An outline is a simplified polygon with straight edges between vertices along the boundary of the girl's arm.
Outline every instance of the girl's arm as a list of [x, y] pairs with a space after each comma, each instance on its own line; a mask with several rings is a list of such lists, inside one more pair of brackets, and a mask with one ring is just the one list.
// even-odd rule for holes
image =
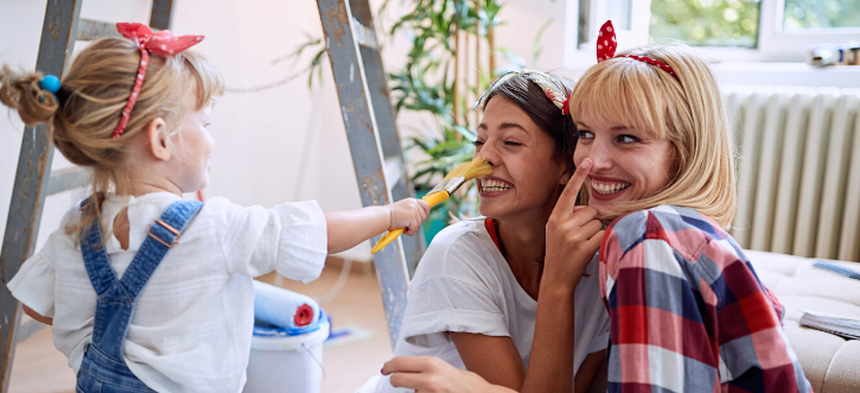
[[372, 206], [356, 210], [330, 212], [325, 214], [328, 240], [328, 254], [337, 253], [351, 248], [366, 240], [378, 235], [387, 230], [406, 228], [405, 234], [412, 235], [417, 232], [429, 214], [429, 205], [423, 200], [412, 198], [407, 198], [391, 204], [382, 206]]
[[52, 325], [52, 318], [46, 317], [39, 314], [27, 306], [22, 303], [22, 307], [24, 312], [33, 319], [46, 325]]

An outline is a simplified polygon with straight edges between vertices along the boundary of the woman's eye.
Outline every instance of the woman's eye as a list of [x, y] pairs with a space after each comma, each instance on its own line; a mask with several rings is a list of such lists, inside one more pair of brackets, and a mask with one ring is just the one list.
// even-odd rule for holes
[[594, 137], [593, 133], [589, 132], [591, 131], [584, 130], [580, 130], [578, 133], [579, 140], [580, 139], [593, 139]]
[[485, 143], [483, 141], [479, 141], [477, 140], [473, 142], [473, 145], [477, 147], [480, 146], [481, 146]]
[[620, 135], [618, 138], [619, 142], [626, 144], [629, 143], [634, 143], [639, 142], [642, 140], [637, 137], [630, 135]]
[[512, 146], [520, 146], [523, 144], [515, 141], [505, 141], [505, 145]]

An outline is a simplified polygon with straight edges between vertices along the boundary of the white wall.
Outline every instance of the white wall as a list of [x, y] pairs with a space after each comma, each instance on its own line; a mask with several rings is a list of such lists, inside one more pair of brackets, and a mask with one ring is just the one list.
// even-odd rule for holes
[[[357, 208], [361, 206], [350, 154], [330, 69], [326, 62], [323, 87], [309, 92], [304, 77], [278, 88], [255, 94], [225, 94], [217, 104], [210, 129], [216, 142], [216, 151], [207, 196], [222, 195], [240, 204], [270, 206], [280, 202], [316, 199], [325, 211]], [[305, 62], [270, 64], [273, 60], [290, 53], [305, 40], [303, 32], [320, 37], [322, 33], [316, 2], [312, 0], [176, 0], [172, 30], [177, 34], [202, 34], [207, 38], [193, 49], [203, 54], [220, 70], [229, 87], [256, 86], [279, 80], [303, 67]], [[509, 0], [502, 12], [502, 19], [509, 22], [497, 30], [497, 45], [509, 48], [525, 56], [531, 53], [534, 36], [542, 24], [552, 16], [556, 19], [543, 38], [544, 51], [537, 68], [547, 70], [559, 69], [562, 64], [563, 3], [546, 0]], [[46, 0], [0, 0], [0, 62], [32, 70], [36, 59], [46, 4]], [[15, 113], [0, 117], [0, 236], [4, 231], [21, 141], [23, 126]], [[125, 1], [85, 0], [81, 14], [83, 18], [107, 21], [148, 21], [150, 1], [142, 0]], [[39, 240], [44, 241], [47, 233], [57, 227], [60, 216], [81, 192], [48, 198]], [[407, 43], [404, 36], [387, 45], [384, 54], [387, 69], [392, 70], [404, 63]], [[425, 118], [409, 115], [400, 117], [401, 128], [432, 128], [434, 123]], [[361, 259], [368, 257], [369, 245], [365, 243], [350, 256]], [[54, 168], [67, 165], [58, 153]], [[372, 0], [375, 9], [383, 2]]]

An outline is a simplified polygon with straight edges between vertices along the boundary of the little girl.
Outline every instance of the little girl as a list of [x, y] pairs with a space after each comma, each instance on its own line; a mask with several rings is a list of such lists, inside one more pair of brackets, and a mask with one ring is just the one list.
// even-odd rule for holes
[[287, 203], [270, 208], [237, 206], [220, 197], [203, 203], [182, 200], [182, 194], [206, 188], [213, 141], [207, 130], [213, 97], [222, 92], [222, 82], [216, 70], [200, 55], [184, 50], [202, 40], [202, 36], [174, 37], [168, 30], [155, 33], [141, 24], [117, 24], [123, 38], [106, 38], [95, 42], [82, 51], [61, 83], [53, 76], [15, 74], [5, 65], [0, 72], [0, 102], [16, 110], [27, 125], [44, 123], [55, 146], [70, 162], [93, 170], [93, 195], [66, 212], [60, 229], [51, 234], [43, 249], [24, 263], [8, 287], [30, 317], [52, 325], [54, 344], [67, 356], [78, 377], [77, 392], [239, 392], [243, 388], [252, 335], [254, 294], [251, 278], [276, 270], [290, 279], [310, 281], [319, 276], [327, 254], [345, 250], [388, 229], [407, 228], [407, 234], [415, 234], [430, 210], [425, 202], [411, 198], [392, 204], [345, 212], [323, 213], [316, 202]]

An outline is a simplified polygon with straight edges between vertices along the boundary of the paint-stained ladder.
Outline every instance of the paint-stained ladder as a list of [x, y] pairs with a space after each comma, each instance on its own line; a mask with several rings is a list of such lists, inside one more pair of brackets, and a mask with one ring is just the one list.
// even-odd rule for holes
[[[317, 0], [328, 50], [363, 206], [386, 204], [412, 196], [411, 184], [407, 179], [400, 141], [386, 83], [387, 79], [379, 51], [379, 45], [368, 0]], [[392, 345], [396, 342], [405, 310], [407, 285], [424, 250], [421, 231], [413, 237], [403, 236], [373, 256], [381, 289]], [[376, 243], [380, 237], [375, 237], [371, 242]]]

